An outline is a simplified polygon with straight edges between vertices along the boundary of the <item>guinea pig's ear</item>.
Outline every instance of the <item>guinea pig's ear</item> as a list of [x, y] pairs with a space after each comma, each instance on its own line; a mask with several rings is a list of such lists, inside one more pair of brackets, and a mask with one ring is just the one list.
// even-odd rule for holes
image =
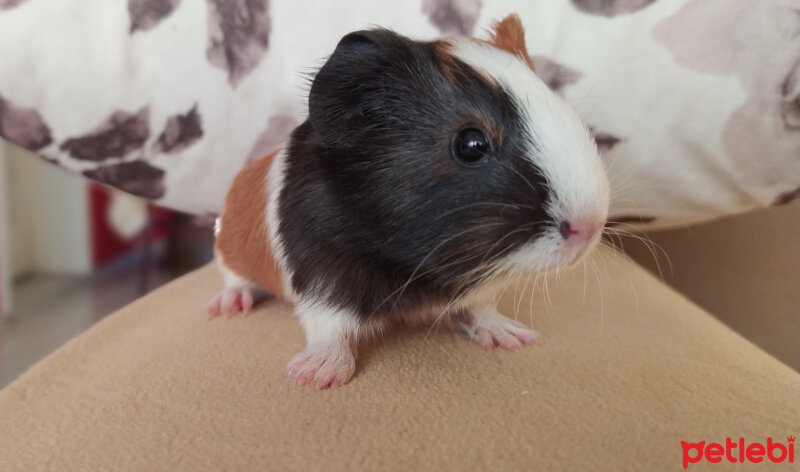
[[309, 95], [309, 118], [312, 125], [326, 143], [345, 146], [353, 144], [369, 124], [369, 113], [381, 103], [375, 94], [386, 87], [383, 73], [389, 65], [386, 52], [405, 47], [410, 40], [388, 30], [379, 29], [354, 32], [343, 37], [330, 57], [313, 79]]
[[525, 31], [520, 18], [517, 14], [511, 13], [503, 19], [493, 24], [490, 43], [496, 47], [504, 50], [518, 56], [525, 61], [532, 70], [534, 69], [533, 63], [528, 53], [525, 42]]

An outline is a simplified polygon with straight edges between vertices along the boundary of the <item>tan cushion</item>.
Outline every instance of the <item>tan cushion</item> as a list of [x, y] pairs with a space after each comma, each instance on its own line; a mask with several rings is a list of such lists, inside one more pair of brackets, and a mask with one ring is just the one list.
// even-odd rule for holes
[[661, 272], [665, 281], [729, 326], [795, 370], [800, 371], [800, 262], [800, 200], [790, 205], [750, 213], [690, 227], [649, 233], [645, 237], [655, 243], [654, 254], [641, 242], [630, 239], [624, 240], [625, 251], [632, 258], [655, 273]]
[[721, 441], [730, 436], [756, 442], [798, 433], [799, 374], [772, 358], [639, 268], [615, 254], [596, 259], [600, 284], [591, 269], [566, 272], [549, 280], [549, 301], [539, 292], [531, 299], [530, 286], [517, 305], [511, 288], [501, 302], [501, 311], [533, 324], [543, 336], [543, 344], [513, 353], [487, 353], [458, 333], [417, 331], [388, 337], [361, 351], [357, 374], [350, 384], [330, 392], [298, 387], [283, 374], [284, 363], [303, 346], [303, 335], [288, 306], [271, 303], [246, 318], [206, 320], [203, 306], [221, 284], [215, 270], [209, 266], [164, 287], [114, 314], [43, 361], [0, 393], [0, 471], [67, 470], [501, 470], [680, 470], [682, 441]]

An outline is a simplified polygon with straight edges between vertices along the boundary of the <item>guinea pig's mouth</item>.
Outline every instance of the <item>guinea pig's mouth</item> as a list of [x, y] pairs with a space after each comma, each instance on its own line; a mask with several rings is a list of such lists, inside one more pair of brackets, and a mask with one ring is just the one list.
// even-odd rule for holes
[[577, 223], [572, 225], [559, 225], [551, 226], [549, 230], [539, 234], [527, 243], [517, 248], [508, 255], [503, 266], [515, 270], [542, 272], [575, 265], [588, 255], [598, 243], [601, 237], [603, 225], [598, 223], [586, 224]]

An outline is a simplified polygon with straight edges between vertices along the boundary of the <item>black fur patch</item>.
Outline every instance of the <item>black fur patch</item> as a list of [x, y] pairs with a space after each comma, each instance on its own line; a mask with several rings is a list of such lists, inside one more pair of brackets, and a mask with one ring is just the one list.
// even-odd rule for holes
[[[490, 264], [537, 237], [546, 228], [554, 224], [543, 208], [550, 195], [541, 172], [523, 157], [533, 144], [513, 97], [456, 58], [444, 57], [435, 43], [418, 43], [383, 29], [347, 35], [313, 81], [309, 99], [309, 120], [296, 129], [289, 146], [280, 210], [280, 232], [285, 245], [287, 261], [293, 272], [292, 285], [299, 294], [314, 292], [330, 304], [355, 310], [362, 318], [414, 310], [424, 303], [445, 303], [484, 280]], [[450, 155], [452, 137], [465, 126], [480, 126], [494, 138], [494, 152], [487, 165], [475, 168], [463, 166]]]

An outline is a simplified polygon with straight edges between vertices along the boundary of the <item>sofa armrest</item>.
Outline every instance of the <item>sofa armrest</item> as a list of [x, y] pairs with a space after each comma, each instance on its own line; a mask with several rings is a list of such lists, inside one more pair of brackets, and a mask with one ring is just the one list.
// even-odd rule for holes
[[303, 347], [303, 334], [288, 305], [268, 302], [247, 318], [205, 320], [204, 305], [221, 283], [210, 265], [176, 281], [110, 316], [31, 369], [0, 393], [0, 469], [6, 471], [51, 470], [526, 470], [678, 470], [682, 462], [681, 442], [722, 441], [728, 436], [757, 442], [798, 433], [799, 375], [618, 254], [603, 253], [594, 262], [600, 278], [580, 267], [549, 280], [549, 298], [542, 295], [542, 277], [532, 298], [530, 284], [509, 289], [499, 304], [501, 311], [536, 326], [544, 342], [515, 353], [486, 352], [460, 334], [443, 330], [405, 332], [379, 340], [362, 352], [356, 377], [344, 387], [325, 392], [296, 386], [282, 370], [289, 357]]

